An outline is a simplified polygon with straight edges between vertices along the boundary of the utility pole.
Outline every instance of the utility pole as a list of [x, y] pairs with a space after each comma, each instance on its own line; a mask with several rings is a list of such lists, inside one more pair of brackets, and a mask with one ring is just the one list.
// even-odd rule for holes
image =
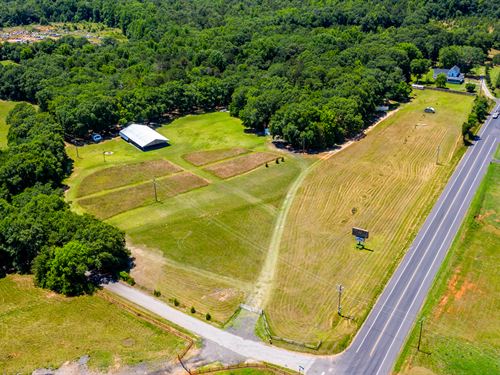
[[440, 147], [440, 143], [437, 148], [436, 161], [436, 165], [439, 165], [439, 161]]
[[340, 285], [337, 285], [337, 289], [339, 294], [338, 295], [338, 315], [340, 316], [342, 315], [341, 310], [342, 310], [341, 303], [341, 298], [343, 290], [343, 288], [342, 284], [338, 284]]
[[423, 324], [424, 319], [423, 317], [420, 321], [420, 325], [419, 336], [417, 350], [420, 351], [421, 341], [422, 336]]
[[106, 161], [106, 152], [103, 152], [103, 159], [105, 163]]
[[75, 145], [76, 153], [77, 158], [80, 158], [79, 153], [78, 147], [79, 146]]
[[155, 198], [155, 202], [158, 202], [157, 191], [157, 187], [156, 180], [154, 177], [153, 182], [154, 192]]

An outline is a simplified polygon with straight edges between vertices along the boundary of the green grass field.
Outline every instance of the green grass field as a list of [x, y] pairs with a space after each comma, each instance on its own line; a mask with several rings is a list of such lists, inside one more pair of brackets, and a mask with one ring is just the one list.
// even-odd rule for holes
[[[240, 121], [231, 117], [226, 113], [213, 113], [197, 116], [186, 116], [157, 130], [172, 141], [172, 146], [144, 153], [119, 138], [79, 148], [79, 159], [74, 146], [68, 146], [68, 152], [75, 161], [74, 172], [67, 182], [70, 187], [67, 197], [76, 211], [85, 211], [86, 197], [80, 197], [78, 192], [94, 188], [82, 186], [90, 181], [102, 181], [108, 167], [122, 167], [136, 163], [163, 159], [172, 163], [195, 176], [208, 182], [206, 186], [154, 202], [151, 180], [128, 186], [130, 194], [122, 187], [112, 188], [105, 194], [113, 194], [111, 202], [129, 210], [106, 220], [125, 231], [137, 265], [131, 273], [139, 285], [150, 290], [159, 289], [166, 300], [174, 298], [188, 308], [194, 305], [200, 313], [210, 312], [215, 321], [226, 321], [253, 288], [253, 283], [258, 275], [268, 248], [275, 218], [282, 200], [289, 186], [302, 170], [311, 163], [312, 159], [283, 154], [270, 146], [269, 138], [245, 133]], [[208, 154], [210, 164], [219, 159], [220, 151], [235, 148], [244, 149], [250, 152], [267, 152], [285, 156], [285, 162], [269, 164], [268, 168], [262, 166], [225, 180], [205, 171], [199, 152], [219, 150]], [[137, 198], [136, 190], [144, 183], [144, 194], [150, 194], [149, 200], [139, 204], [129, 201]], [[226, 152], [222, 163], [237, 160], [239, 152]], [[194, 153], [199, 167], [189, 162], [184, 157]], [[103, 205], [108, 203], [94, 204], [96, 210], [108, 211]], [[104, 195], [98, 193], [90, 197], [103, 199]], [[114, 152], [103, 161], [105, 151]]]
[[487, 174], [473, 202], [463, 225], [438, 275], [425, 304], [419, 319], [425, 319], [420, 353], [417, 349], [419, 329], [415, 327], [404, 349], [396, 367], [397, 371], [408, 375], [429, 374], [479, 375], [500, 373], [500, 285], [498, 272], [500, 241], [500, 164], [491, 164]]
[[[321, 352], [339, 352], [346, 346], [361, 324], [393, 271], [404, 254], [446, 182], [463, 150], [461, 138], [461, 125], [471, 110], [473, 98], [433, 91], [416, 91], [414, 99], [370, 132], [367, 137], [334, 156], [315, 166], [299, 190], [290, 210], [281, 244], [278, 272], [270, 302], [265, 308], [272, 328], [278, 336], [305, 342], [323, 341]], [[371, 232], [366, 251], [357, 250], [351, 232], [353, 226], [363, 227]], [[344, 285], [343, 302], [343, 313], [355, 317], [355, 321], [338, 318], [337, 312], [337, 292], [335, 286], [340, 283]], [[424, 108], [431, 105], [437, 109], [435, 114], [424, 114]], [[435, 164], [439, 145], [439, 165]]]
[[0, 100], [0, 149], [6, 148], [7, 146], [7, 141], [8, 127], [5, 122], [8, 114], [11, 109], [17, 104], [16, 102], [6, 101]]
[[[498, 65], [496, 66], [494, 66], [490, 71], [490, 75], [492, 84], [493, 84], [494, 86], [497, 81], [498, 77], [500, 74], [500, 66]], [[494, 93], [494, 95], [498, 98], [500, 98], [500, 88], [497, 88]]]
[[186, 344], [174, 335], [167, 333], [152, 325], [138, 319], [114, 305], [96, 296], [88, 296], [69, 298], [41, 289], [34, 287], [32, 278], [27, 276], [10, 275], [0, 280], [0, 372], [6, 374], [29, 373], [38, 368], [57, 368], [67, 361], [73, 361], [85, 355], [90, 355], [89, 366], [96, 369], [120, 368], [144, 362], [173, 360]]

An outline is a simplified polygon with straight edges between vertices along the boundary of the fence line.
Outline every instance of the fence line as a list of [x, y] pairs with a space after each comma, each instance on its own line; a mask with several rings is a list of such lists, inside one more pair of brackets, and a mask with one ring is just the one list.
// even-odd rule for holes
[[138, 308], [136, 308], [131, 305], [112, 296], [107, 292], [103, 292], [98, 295], [109, 302], [119, 306], [125, 310], [141, 319], [150, 323], [165, 331], [166, 331], [188, 342], [188, 345], [178, 354], [178, 358], [182, 359], [192, 347], [194, 343], [193, 339], [188, 335], [165, 323], [149, 315], [149, 314]]
[[287, 375], [294, 374], [297, 372], [286, 371], [283, 369], [264, 363], [243, 363], [241, 364], [232, 365], [226, 366], [220, 366], [211, 368], [190, 370], [186, 370], [192, 375], [211, 374], [215, 374], [219, 372], [232, 370], [239, 369], [251, 369], [249, 368], [255, 369], [268, 370], [272, 372], [277, 375]]
[[470, 96], [475, 96], [476, 94], [474, 93], [464, 92], [451, 89], [439, 88], [435, 87], [431, 87], [425, 86], [426, 91], [427, 89], [436, 91], [447, 92], [461, 95]]
[[264, 311], [263, 310], [261, 315], [264, 325], [264, 329], [267, 336], [271, 344], [272, 340], [285, 342], [286, 343], [305, 348], [310, 349], [317, 351], [321, 347], [322, 343], [321, 339], [318, 343], [315, 344], [302, 342], [301, 342], [285, 338], [278, 336], [272, 334], [271, 331], [267, 318], [267, 317]]

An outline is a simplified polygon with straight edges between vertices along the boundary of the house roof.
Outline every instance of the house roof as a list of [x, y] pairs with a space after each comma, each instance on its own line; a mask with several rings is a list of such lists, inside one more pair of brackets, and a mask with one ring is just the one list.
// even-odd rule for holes
[[437, 77], [437, 75], [442, 74], [448, 75], [449, 69], [441, 69], [435, 68], [434, 70], [433, 68], [433, 73], [434, 77]]
[[165, 137], [156, 131], [145, 125], [135, 124], [131, 124], [120, 132], [121, 137], [125, 136], [129, 140], [130, 140], [142, 148], [162, 143], [169, 142], [169, 140]]

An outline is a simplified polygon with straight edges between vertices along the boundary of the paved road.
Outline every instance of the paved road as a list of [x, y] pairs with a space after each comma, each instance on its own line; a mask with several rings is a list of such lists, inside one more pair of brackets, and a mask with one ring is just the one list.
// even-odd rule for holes
[[358, 374], [372, 374], [377, 375], [390, 373], [396, 359], [414, 322], [437, 272], [464, 218], [471, 201], [494, 154], [500, 139], [500, 119], [489, 118], [479, 133], [480, 139], [468, 149], [403, 260], [386, 287], [351, 345], [341, 356], [330, 361], [317, 361], [310, 372], [320, 374], [334, 367], [335, 373]]
[[144, 308], [201, 337], [215, 342], [221, 346], [245, 357], [276, 364], [291, 369], [298, 370], [300, 366], [308, 368], [312, 365], [315, 359], [313, 356], [299, 354], [251, 340], [245, 339], [226, 331], [222, 330], [173, 308], [169, 306], [165, 303], [139, 290], [120, 283], [105, 285], [106, 289]]
[[264, 343], [247, 340], [229, 332], [221, 330], [172, 308], [166, 304], [142, 292], [122, 284], [111, 284], [105, 288], [202, 337], [215, 342], [225, 348], [248, 358], [269, 362], [295, 370], [303, 369], [308, 374], [328, 375], [333, 374], [355, 374], [378, 375], [389, 374], [412, 326], [436, 274], [462, 222], [474, 194], [498, 145], [500, 138], [500, 118], [495, 120], [490, 118], [480, 131], [478, 140], [467, 151], [400, 265], [390, 280], [350, 347], [340, 355], [328, 357], [315, 357], [269, 346]]

